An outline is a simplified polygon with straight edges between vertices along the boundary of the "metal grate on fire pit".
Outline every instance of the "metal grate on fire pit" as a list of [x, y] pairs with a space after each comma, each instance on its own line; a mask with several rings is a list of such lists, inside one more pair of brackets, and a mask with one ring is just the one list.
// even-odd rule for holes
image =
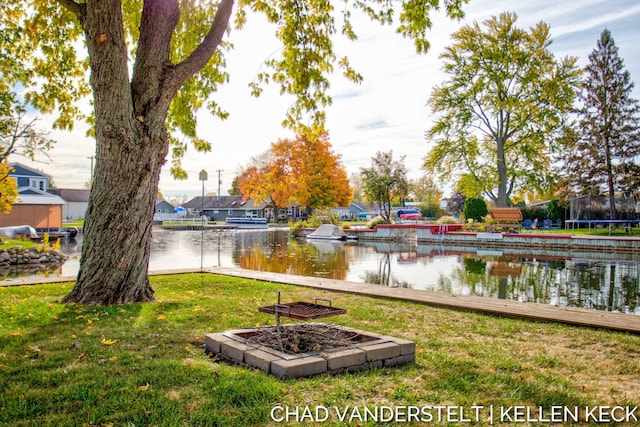
[[[341, 308], [333, 307], [330, 300], [322, 299], [316, 299], [315, 303], [301, 302], [295, 302], [258, 307], [260, 312], [297, 319], [301, 319], [306, 320], [322, 318], [332, 316], [345, 314], [346, 310]], [[329, 303], [328, 305], [318, 304], [320, 301]]]

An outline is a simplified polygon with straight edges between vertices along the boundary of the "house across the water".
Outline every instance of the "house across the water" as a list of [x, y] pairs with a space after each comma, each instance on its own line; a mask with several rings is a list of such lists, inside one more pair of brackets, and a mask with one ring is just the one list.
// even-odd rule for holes
[[223, 222], [228, 218], [269, 218], [269, 211], [266, 203], [262, 202], [255, 204], [255, 199], [248, 199], [243, 201], [243, 196], [204, 196], [206, 197], [199, 196], [194, 198], [182, 205], [190, 214], [197, 215], [205, 214], [211, 221], [219, 221]]
[[42, 231], [57, 230], [62, 227], [64, 201], [60, 196], [48, 193], [50, 176], [42, 172], [18, 163], [9, 163], [14, 170], [8, 175], [16, 180], [18, 195], [10, 213], [0, 213], [0, 227], [24, 225], [28, 225]]

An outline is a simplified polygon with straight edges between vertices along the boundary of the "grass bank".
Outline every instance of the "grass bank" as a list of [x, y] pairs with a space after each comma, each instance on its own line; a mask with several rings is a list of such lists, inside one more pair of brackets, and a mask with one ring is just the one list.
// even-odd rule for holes
[[8, 249], [17, 246], [29, 249], [38, 245], [38, 243], [28, 239], [13, 239], [3, 238], [0, 242], [0, 249]]
[[[640, 401], [640, 336], [554, 324], [536, 323], [433, 308], [417, 304], [299, 288], [291, 286], [209, 275], [187, 274], [151, 278], [158, 302], [110, 307], [89, 307], [60, 304], [61, 298], [72, 288], [70, 283], [0, 288], [0, 425], [23, 426], [225, 426], [281, 425], [270, 419], [271, 410], [278, 405], [339, 408], [428, 405], [503, 407], [518, 405], [533, 407], [605, 405], [636, 406]], [[330, 298], [335, 306], [347, 308], [347, 315], [329, 319], [336, 323], [412, 340], [417, 343], [417, 363], [400, 368], [382, 369], [339, 376], [280, 381], [260, 371], [214, 362], [203, 353], [203, 334], [234, 328], [273, 324], [273, 316], [257, 312], [259, 306], [273, 304], [280, 290], [284, 301], [311, 300], [317, 297]], [[370, 421], [340, 422], [334, 413], [326, 425], [380, 425]], [[489, 424], [484, 416], [476, 425]]]

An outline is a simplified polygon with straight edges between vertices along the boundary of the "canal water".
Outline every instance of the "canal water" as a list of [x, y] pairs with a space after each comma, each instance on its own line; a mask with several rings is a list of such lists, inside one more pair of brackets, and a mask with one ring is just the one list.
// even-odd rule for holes
[[[206, 231], [203, 240], [201, 231], [174, 231], [155, 229], [149, 270], [178, 268], [221, 267], [239, 267], [247, 269], [370, 283], [388, 287], [420, 289], [458, 295], [469, 295], [636, 314], [640, 315], [640, 256], [636, 254], [615, 254], [608, 252], [569, 252], [563, 251], [492, 249], [467, 246], [431, 245], [409, 243], [309, 241], [290, 238], [288, 229], [272, 230], [243, 230], [227, 232]], [[71, 256], [58, 270], [45, 274], [65, 276], [77, 274], [81, 243], [81, 239], [63, 246], [63, 250]]]

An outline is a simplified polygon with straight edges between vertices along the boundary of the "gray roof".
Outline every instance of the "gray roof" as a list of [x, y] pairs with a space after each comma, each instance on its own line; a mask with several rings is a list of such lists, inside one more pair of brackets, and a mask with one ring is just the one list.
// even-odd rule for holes
[[66, 203], [61, 197], [29, 187], [22, 187], [17, 189], [19, 193], [14, 203], [16, 205], [65, 205]]
[[262, 209], [267, 205], [263, 202], [260, 202], [256, 207], [255, 203], [255, 199], [248, 199], [243, 202], [243, 196], [205, 196], [203, 200], [202, 196], [198, 196], [181, 205], [186, 209], [199, 210], [203, 208], [203, 201], [204, 201], [204, 210], [221, 209], [241, 209], [245, 210], [250, 209]]
[[90, 193], [90, 190], [86, 189], [50, 189], [49, 193], [55, 194], [59, 196], [63, 199], [68, 202], [88, 202]]

